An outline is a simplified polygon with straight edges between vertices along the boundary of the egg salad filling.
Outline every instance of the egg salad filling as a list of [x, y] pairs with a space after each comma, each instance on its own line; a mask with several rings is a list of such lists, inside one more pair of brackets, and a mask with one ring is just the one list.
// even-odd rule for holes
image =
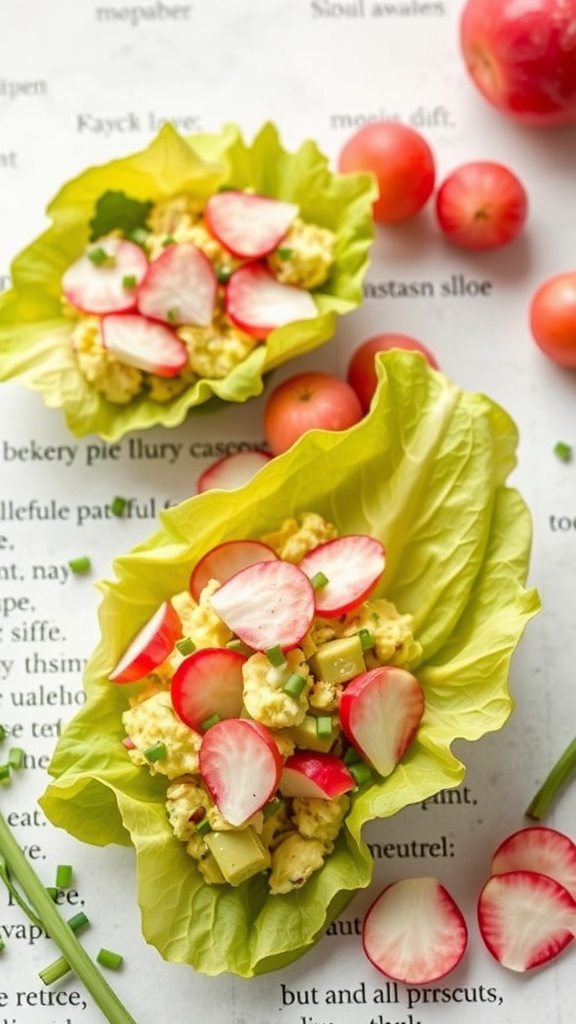
[[[166, 812], [175, 837], [183, 843], [207, 883], [238, 885], [254, 875], [265, 872], [271, 894], [284, 894], [300, 888], [330, 855], [358, 788], [370, 783], [376, 770], [345, 732], [341, 712], [343, 694], [353, 681], [381, 666], [395, 666], [408, 671], [418, 663], [422, 648], [413, 634], [413, 616], [400, 613], [391, 601], [370, 595], [338, 615], [315, 614], [299, 645], [283, 651], [249, 649], [211, 603], [227, 583], [209, 577], [195, 599], [189, 591], [175, 594], [170, 603], [178, 621], [179, 637], [168, 655], [145, 674], [123, 717], [125, 753], [136, 767], [166, 777]], [[250, 817], [239, 825], [226, 820], [225, 807], [201, 773], [202, 749], [220, 716], [214, 714], [194, 729], [177, 712], [174, 683], [189, 658], [202, 651], [235, 650], [242, 652], [239, 720], [252, 723], [272, 740], [283, 767], [278, 787]], [[277, 531], [259, 539], [271, 551], [270, 557], [298, 567], [307, 556], [339, 538], [336, 528], [316, 512], [285, 520]], [[326, 764], [338, 764], [351, 781], [331, 795], [328, 784], [325, 794], [284, 784], [287, 769], [309, 755], [327, 759]]]

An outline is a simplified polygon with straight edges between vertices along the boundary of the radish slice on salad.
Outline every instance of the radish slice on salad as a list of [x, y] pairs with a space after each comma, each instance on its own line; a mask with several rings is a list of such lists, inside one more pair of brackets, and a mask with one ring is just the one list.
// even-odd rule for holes
[[566, 888], [573, 898], [576, 899], [576, 844], [567, 836], [551, 828], [542, 826], [530, 826], [521, 829], [507, 837], [496, 850], [491, 863], [491, 875], [497, 875], [516, 870], [529, 870], [548, 876]]
[[136, 308], [136, 288], [144, 277], [148, 268], [148, 260], [142, 249], [134, 243], [111, 236], [92, 245], [85, 254], [67, 269], [62, 278], [62, 291], [68, 302], [83, 312], [91, 314], [101, 314], [130, 311]]
[[149, 264], [147, 272], [137, 291], [137, 309], [147, 317], [175, 326], [186, 324], [207, 326], [211, 323], [214, 312], [217, 292], [217, 281], [213, 267], [207, 256], [194, 243], [172, 244]]
[[404, 755], [415, 735], [423, 715], [425, 706], [424, 692], [417, 679], [405, 669], [391, 666], [382, 666], [360, 674], [350, 681], [342, 692], [339, 709], [342, 728], [350, 741], [382, 777], [389, 775]]
[[141, 679], [160, 665], [171, 653], [177, 640], [183, 635], [180, 618], [169, 601], [164, 601], [148, 622], [135, 637], [109, 676], [111, 681], [117, 683], [130, 683]]
[[481, 936], [487, 948], [497, 961], [510, 970], [521, 972], [543, 965], [564, 950], [574, 939], [576, 931], [576, 902], [564, 887], [548, 876], [530, 870], [516, 870], [493, 876], [484, 885], [478, 903], [478, 920]]
[[120, 361], [143, 371], [170, 378], [179, 374], [188, 365], [188, 353], [185, 345], [172, 330], [162, 324], [156, 323], [138, 314], [110, 314], [102, 318], [102, 339], [104, 347]]
[[243, 681], [242, 668], [247, 659], [242, 653], [225, 648], [203, 648], [194, 652], [181, 663], [173, 675], [171, 683], [171, 698], [174, 709], [181, 720], [197, 733], [205, 730], [207, 724], [215, 715], [219, 719], [236, 718], [240, 716], [243, 705]]
[[251, 259], [266, 256], [277, 247], [287, 232], [299, 211], [298, 206], [292, 203], [235, 190], [226, 190], [211, 196], [206, 204], [205, 213], [209, 228], [218, 241], [237, 257], [244, 259]]
[[336, 617], [364, 601], [374, 588], [384, 572], [386, 559], [384, 547], [376, 538], [362, 534], [344, 536], [322, 543], [307, 553], [299, 563], [299, 567], [311, 579], [321, 574], [327, 582], [315, 590], [316, 611], [318, 615], [325, 617]]
[[241, 570], [262, 561], [277, 561], [277, 555], [271, 547], [260, 541], [247, 539], [227, 541], [220, 544], [210, 550], [197, 562], [190, 579], [190, 591], [195, 600], [198, 601], [202, 591], [211, 579], [216, 579], [221, 585]]
[[316, 318], [319, 313], [313, 298], [305, 289], [279, 282], [265, 266], [255, 263], [245, 265], [234, 272], [229, 279], [225, 295], [225, 308], [230, 319], [237, 327], [253, 337], [263, 341], [275, 329], [296, 321]]
[[388, 977], [407, 984], [418, 985], [429, 984], [446, 975], [460, 963], [467, 947], [468, 934], [463, 915], [452, 897], [443, 885], [432, 877], [414, 877], [400, 880], [391, 884], [377, 897], [365, 916], [362, 928], [362, 940], [365, 953], [374, 966]]
[[311, 626], [315, 614], [314, 593], [308, 577], [294, 564], [275, 559], [268, 561], [261, 561], [242, 570], [231, 577], [210, 597], [210, 602], [215, 611], [231, 630], [247, 645], [257, 651], [266, 651], [277, 646], [285, 650], [297, 647]]
[[277, 789], [281, 770], [281, 757], [277, 746], [268, 730], [261, 724], [248, 719], [225, 719], [210, 727], [203, 738], [199, 754], [200, 771], [205, 784], [218, 808], [228, 823], [234, 826], [241, 826], [269, 800]]
[[297, 751], [286, 759], [282, 772], [279, 785], [280, 792], [287, 797], [315, 798], [320, 799], [335, 799], [356, 787], [356, 781], [343, 762], [335, 756], [328, 753], [313, 753], [306, 751]]
[[249, 451], [241, 451], [223, 457], [217, 460], [207, 467], [200, 476], [197, 483], [197, 492], [202, 493], [207, 490], [216, 488], [225, 489], [235, 489], [251, 481], [256, 472], [272, 459], [271, 453], [256, 449]]

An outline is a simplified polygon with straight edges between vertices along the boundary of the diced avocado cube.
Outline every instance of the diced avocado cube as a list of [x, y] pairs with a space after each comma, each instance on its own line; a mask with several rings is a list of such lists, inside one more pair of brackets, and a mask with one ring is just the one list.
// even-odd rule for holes
[[211, 853], [209, 853], [199, 861], [199, 868], [202, 875], [208, 884], [221, 884], [226, 882], [226, 881], [214, 857]]
[[348, 637], [343, 637], [328, 641], [320, 645], [310, 660], [309, 664], [314, 675], [325, 682], [334, 684], [347, 682], [366, 670], [361, 641], [357, 633]]
[[270, 867], [271, 860], [269, 852], [264, 846], [256, 831], [251, 826], [240, 830], [220, 831], [213, 831], [204, 837], [205, 842], [216, 861], [226, 881], [233, 886], [239, 885], [254, 875], [263, 871]]
[[290, 727], [282, 731], [286, 734], [293, 740], [297, 747], [327, 753], [331, 748], [339, 732], [339, 726], [337, 718], [333, 718], [332, 734], [326, 737], [318, 734], [317, 723], [316, 717], [307, 714], [301, 723]]

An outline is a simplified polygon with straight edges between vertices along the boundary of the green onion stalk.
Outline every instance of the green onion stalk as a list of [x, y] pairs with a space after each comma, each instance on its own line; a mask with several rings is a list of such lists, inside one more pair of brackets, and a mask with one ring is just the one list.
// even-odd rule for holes
[[557, 761], [526, 809], [525, 815], [535, 820], [541, 820], [548, 812], [553, 802], [561, 789], [568, 780], [570, 775], [576, 771], [576, 736]]
[[[63, 958], [84, 985], [110, 1024], [137, 1024], [134, 1019], [109, 985], [94, 962], [77, 939], [73, 930], [62, 918], [46, 889], [22, 852], [3, 816], [0, 811], [0, 876], [21, 908], [47, 932], [59, 948]], [[10, 876], [17, 881], [29, 905], [19, 896]]]

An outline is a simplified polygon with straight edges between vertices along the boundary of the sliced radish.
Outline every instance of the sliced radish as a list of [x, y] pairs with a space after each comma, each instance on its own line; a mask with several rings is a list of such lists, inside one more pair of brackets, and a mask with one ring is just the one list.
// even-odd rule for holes
[[180, 619], [170, 602], [164, 601], [148, 622], [134, 638], [108, 678], [114, 683], [130, 683], [141, 679], [160, 665], [171, 653], [177, 640], [183, 635]]
[[247, 659], [242, 653], [224, 648], [203, 648], [194, 652], [183, 661], [176, 670], [171, 680], [171, 698], [174, 709], [181, 720], [192, 729], [198, 732], [203, 731], [206, 722], [216, 715], [219, 719], [236, 718], [241, 715], [243, 704], [243, 682], [242, 667]]
[[191, 575], [190, 582], [190, 592], [197, 602], [204, 588], [211, 579], [215, 579], [221, 584], [243, 569], [258, 562], [277, 560], [277, 555], [268, 545], [256, 540], [231, 540], [220, 544], [208, 551], [197, 563]]
[[388, 776], [404, 755], [415, 735], [423, 715], [425, 706], [424, 692], [417, 679], [406, 670], [389, 665], [370, 670], [355, 677], [345, 688], [341, 696], [339, 709], [342, 728], [350, 741], [372, 765], [381, 776]]
[[247, 719], [224, 719], [211, 727], [203, 738], [199, 754], [200, 771], [206, 786], [224, 818], [232, 826], [241, 826], [269, 800], [276, 790], [280, 778], [281, 760], [277, 746], [268, 730], [260, 724]]
[[214, 313], [217, 291], [217, 281], [213, 266], [205, 254], [194, 243], [171, 244], [154, 260], [149, 264], [147, 272], [137, 291], [137, 305], [140, 312], [152, 319], [176, 326], [187, 324], [206, 326], [210, 324]]
[[436, 879], [429, 877], [414, 877], [393, 882], [377, 897], [365, 916], [362, 928], [362, 940], [365, 953], [374, 966], [389, 978], [408, 984], [421, 985], [433, 982], [445, 976], [459, 964], [466, 950], [468, 935], [464, 918], [452, 896]]
[[210, 464], [199, 477], [197, 484], [197, 492], [202, 493], [207, 490], [216, 488], [225, 489], [234, 489], [248, 483], [258, 471], [272, 459], [271, 453], [257, 449], [237, 452], [223, 457]]
[[530, 826], [521, 829], [507, 837], [500, 845], [493, 856], [491, 867], [491, 874], [496, 875], [516, 870], [524, 870], [533, 871], [550, 877], [566, 888], [573, 898], [576, 899], [576, 844], [565, 835], [551, 828], [542, 826]]
[[553, 879], [536, 872], [525, 870], [517, 870], [492, 876], [482, 890], [478, 903], [478, 922], [482, 938], [488, 950], [502, 965], [514, 971], [522, 972], [542, 965], [559, 954], [574, 938], [576, 930], [576, 902], [565, 888]]
[[245, 259], [251, 259], [265, 256], [278, 246], [298, 214], [299, 210], [298, 206], [292, 203], [235, 190], [227, 190], [211, 196], [206, 205], [205, 214], [209, 229], [219, 242], [237, 257]]
[[123, 363], [160, 376], [169, 378], [178, 375], [188, 364], [188, 353], [185, 345], [170, 328], [137, 314], [109, 314], [102, 319], [102, 338], [104, 347]]
[[115, 312], [126, 312], [136, 308], [136, 288], [144, 277], [148, 268], [148, 260], [142, 249], [134, 243], [113, 237], [101, 240], [90, 247], [85, 254], [67, 269], [62, 278], [62, 290], [67, 301], [83, 312], [93, 314], [103, 314]]
[[282, 772], [279, 785], [280, 792], [287, 797], [293, 797], [327, 799], [335, 799], [356, 787], [356, 781], [342, 761], [335, 756], [328, 753], [313, 753], [306, 751], [297, 751], [286, 759]]
[[237, 327], [253, 337], [263, 341], [275, 329], [296, 321], [312, 319], [320, 315], [315, 303], [309, 292], [302, 288], [280, 283], [264, 265], [257, 263], [244, 265], [231, 275], [225, 292], [225, 308], [230, 319]]
[[298, 646], [311, 625], [315, 614], [313, 589], [308, 578], [296, 565], [277, 559], [255, 563], [240, 571], [228, 579], [210, 598], [210, 603], [218, 615], [243, 642], [255, 650], [265, 651], [278, 646], [285, 650]]
[[362, 534], [342, 536], [319, 545], [306, 554], [299, 564], [302, 571], [311, 579], [321, 572], [328, 582], [315, 590], [316, 612], [323, 617], [336, 617], [361, 603], [372, 591], [383, 574], [386, 560], [384, 547], [376, 538]]

